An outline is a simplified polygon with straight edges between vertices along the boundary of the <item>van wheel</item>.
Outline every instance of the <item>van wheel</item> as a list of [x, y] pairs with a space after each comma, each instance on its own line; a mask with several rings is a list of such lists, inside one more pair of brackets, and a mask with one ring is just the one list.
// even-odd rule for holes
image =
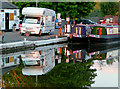
[[41, 31], [40, 29], [39, 36], [41, 36]]

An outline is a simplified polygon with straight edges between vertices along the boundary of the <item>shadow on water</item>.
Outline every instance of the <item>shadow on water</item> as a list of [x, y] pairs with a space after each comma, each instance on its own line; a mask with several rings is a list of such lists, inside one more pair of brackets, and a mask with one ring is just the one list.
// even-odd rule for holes
[[[5, 82], [0, 82], [3, 88], [4, 87], [32, 87], [51, 88], [58, 88], [63, 89], [67, 88], [74, 89], [80, 88], [78, 89], [86, 89], [97, 82], [95, 79], [99, 74], [96, 73], [99, 71], [97, 67], [92, 67], [98, 64], [94, 61], [100, 62], [99, 63], [100, 68], [105, 65], [111, 65], [111, 66], [119, 60], [115, 58], [118, 58], [119, 50], [119, 44], [117, 43], [108, 43], [107, 45], [105, 44], [90, 44], [92, 45], [84, 44], [65, 44], [53, 45], [35, 48], [34, 50], [28, 50], [16, 53], [4, 54], [1, 60], [1, 68], [3, 68], [2, 80], [0, 80]], [[6, 71], [4, 69], [10, 67], [11, 69], [13, 65], [17, 65], [17, 67]], [[111, 70], [113, 69], [109, 66]]]
[[84, 43], [85, 44], [75, 43], [68, 44], [68, 49], [77, 50], [84, 49], [88, 52], [100, 51], [108, 49], [117, 48], [119, 48], [120, 42], [117, 41], [115, 42], [100, 43], [90, 44]]

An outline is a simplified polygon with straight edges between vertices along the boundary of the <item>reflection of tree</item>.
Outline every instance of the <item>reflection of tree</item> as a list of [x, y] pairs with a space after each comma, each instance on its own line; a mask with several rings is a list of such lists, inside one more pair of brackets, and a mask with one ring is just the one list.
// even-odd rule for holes
[[110, 59], [105, 62], [109, 65], [112, 65], [113, 63], [114, 62], [115, 62], [114, 58]]
[[107, 53], [99, 53], [101, 54], [96, 54], [92, 56], [93, 58], [93, 60], [105, 60], [106, 58]]
[[[58, 66], [55, 66], [53, 70], [52, 70], [46, 74], [41, 76], [38, 76], [37, 87], [64, 87], [62, 88], [67, 87], [82, 87], [89, 86], [94, 83], [93, 79], [94, 79], [96, 75], [95, 72], [97, 70], [93, 69], [90, 69], [90, 67], [93, 63], [92, 60], [88, 60], [87, 63], [84, 59], [82, 62], [83, 63], [79, 62], [78, 62], [74, 64], [75, 63], [66, 63], [65, 58], [67, 57], [63, 56], [62, 57], [62, 63], [57, 65]], [[4, 81], [5, 81], [4, 83], [5, 87], [11, 86], [14, 87], [36, 87], [36, 77], [34, 76], [26, 76], [22, 75], [22, 72], [23, 64], [22, 64], [16, 68], [8, 73], [4, 74], [3, 77]]]
[[[92, 61], [90, 60], [87, 62], [82, 63], [78, 62], [74, 64], [72, 63], [68, 63], [67, 65], [63, 59], [62, 62], [62, 63], [57, 66], [50, 72], [45, 75], [50, 77], [47, 79], [47, 80], [52, 86], [61, 87], [80, 87], [89, 86], [93, 83], [95, 82], [91, 80], [97, 75], [94, 73], [95, 71], [94, 69], [90, 69], [90, 67], [92, 63]], [[47, 81], [43, 79], [43, 81], [39, 81], [42, 82], [45, 81], [43, 82]]]

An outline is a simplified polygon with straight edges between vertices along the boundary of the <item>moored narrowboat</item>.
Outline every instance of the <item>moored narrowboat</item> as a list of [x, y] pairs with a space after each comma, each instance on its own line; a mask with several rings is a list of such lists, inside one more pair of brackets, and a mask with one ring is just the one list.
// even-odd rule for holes
[[68, 36], [68, 41], [74, 43], [87, 43], [88, 42], [87, 35], [88, 35], [90, 30], [89, 26], [85, 25], [74, 25], [76, 26], [72, 26], [71, 29], [70, 34]]
[[98, 42], [105, 42], [118, 41], [120, 40], [119, 27], [117, 26], [93, 26], [91, 30], [91, 34], [89, 34], [88, 39], [91, 43]]

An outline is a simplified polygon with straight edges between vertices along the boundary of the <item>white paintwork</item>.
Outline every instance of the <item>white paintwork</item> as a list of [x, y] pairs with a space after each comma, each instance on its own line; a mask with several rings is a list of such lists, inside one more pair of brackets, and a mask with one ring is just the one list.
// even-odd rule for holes
[[[41, 29], [42, 34], [43, 33], [48, 33], [55, 30], [55, 15], [56, 17], [55, 11], [54, 11], [50, 9], [44, 8], [30, 7], [25, 7], [24, 9], [23, 7], [22, 14], [26, 17], [40, 17], [40, 23], [39, 24], [37, 23], [33, 23], [35, 24], [31, 23], [33, 24], [29, 23], [24, 22], [26, 23], [22, 23], [21, 33], [26, 33], [26, 31], [28, 31], [32, 34], [39, 34]], [[43, 20], [44, 25], [40, 24], [42, 23]], [[52, 20], [53, 18], [54, 16], [54, 21]]]
[[[16, 11], [16, 15], [14, 14], [14, 20], [9, 20], [9, 29], [12, 29], [13, 24], [16, 23], [16, 29], [19, 29], [19, 25], [18, 27], [19, 23], [19, 17], [18, 19], [19, 13], [19, 9], [0, 9], [0, 11], [3, 10], [4, 10], [4, 12], [0, 12], [1, 16], [1, 19], [0, 19], [2, 23], [1, 24], [1, 30], [5, 30], [5, 25], [6, 27], [5, 22], [5, 13], [14, 13], [14, 11]], [[4, 19], [4, 20], [3, 21], [3, 19]]]
[[67, 29], [65, 24], [65, 32], [70, 33], [71, 29], [71, 27], [68, 23], [67, 25]]
[[118, 34], [119, 32], [119, 28], [117, 27], [115, 28], [107, 28], [107, 34]]

